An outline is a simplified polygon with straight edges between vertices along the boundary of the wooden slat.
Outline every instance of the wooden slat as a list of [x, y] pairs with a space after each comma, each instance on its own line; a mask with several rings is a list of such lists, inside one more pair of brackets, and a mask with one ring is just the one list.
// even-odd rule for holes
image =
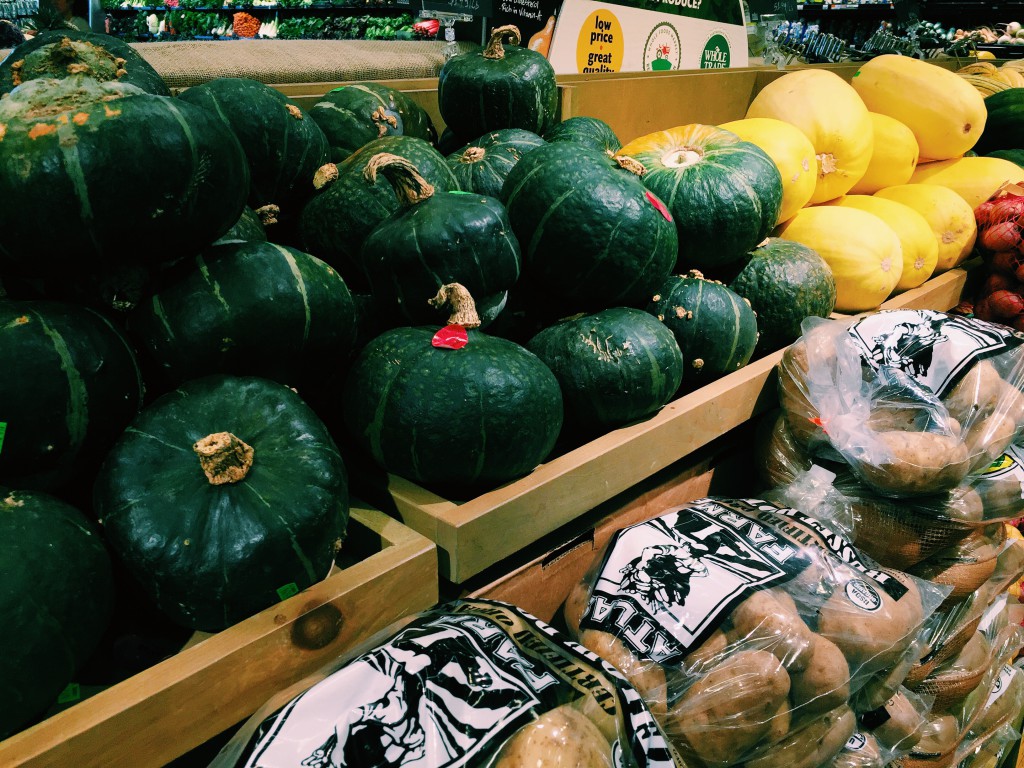
[[224, 631], [208, 637], [171, 658], [56, 715], [0, 743], [0, 766], [31, 768], [111, 768], [118, 766], [157, 768], [247, 718], [275, 694], [336, 658], [339, 654], [402, 617], [436, 604], [438, 593], [435, 545], [379, 511], [353, 506], [350, 526], [365, 528], [366, 538], [380, 540], [383, 548], [303, 592]]

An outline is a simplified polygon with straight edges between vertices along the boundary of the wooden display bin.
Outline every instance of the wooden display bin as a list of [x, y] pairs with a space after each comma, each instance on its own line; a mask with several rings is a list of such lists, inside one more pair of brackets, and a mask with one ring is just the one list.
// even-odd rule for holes
[[199, 633], [176, 655], [0, 743], [0, 765], [27, 768], [154, 768], [162, 766], [249, 717], [273, 695], [310, 674], [396, 620], [434, 605], [438, 599], [437, 559], [434, 544], [383, 513], [360, 504], [353, 504], [345, 550], [358, 561], [335, 568], [326, 580], [226, 630], [210, 635]]

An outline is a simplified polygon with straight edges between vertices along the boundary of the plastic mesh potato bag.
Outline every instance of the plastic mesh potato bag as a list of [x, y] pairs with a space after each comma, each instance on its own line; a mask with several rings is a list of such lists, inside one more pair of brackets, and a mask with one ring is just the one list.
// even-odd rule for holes
[[915, 641], [925, 621], [949, 591], [894, 571], [873, 567], [840, 532], [796, 510], [761, 500], [700, 499], [615, 534], [585, 579], [571, 593], [565, 605], [565, 622], [581, 643], [619, 668], [643, 696], [683, 759], [715, 768], [744, 763], [747, 768], [816, 768], [833, 760], [858, 726], [850, 698], [874, 673], [900, 662]]
[[784, 354], [779, 367], [779, 396], [793, 437], [814, 455], [845, 462], [859, 479], [882, 495], [899, 497], [935, 494], [958, 487], [969, 474], [983, 471], [999, 458], [1024, 426], [1024, 336], [1002, 325], [929, 310], [897, 310], [879, 312], [844, 321], [809, 318], [803, 323], [803, 334]]
[[660, 730], [636, 691], [614, 669], [549, 626], [510, 605], [485, 600], [458, 601], [421, 614], [381, 634], [360, 649], [346, 655], [335, 668], [304, 683], [263, 707], [234, 737], [211, 765], [219, 768], [522, 768], [539, 764], [583, 768], [671, 768], [675, 764]]

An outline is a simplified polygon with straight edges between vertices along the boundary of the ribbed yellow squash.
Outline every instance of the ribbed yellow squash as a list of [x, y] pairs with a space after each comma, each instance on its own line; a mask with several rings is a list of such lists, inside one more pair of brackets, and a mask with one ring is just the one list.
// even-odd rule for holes
[[870, 116], [874, 135], [874, 150], [866, 173], [850, 190], [851, 194], [869, 195], [881, 188], [908, 183], [918, 163], [919, 150], [916, 138], [909, 127], [892, 117], [872, 112]]
[[748, 118], [725, 123], [719, 126], [760, 147], [775, 163], [781, 173], [783, 186], [783, 200], [777, 224], [789, 219], [801, 208], [808, 204], [816, 186], [817, 171], [814, 146], [803, 132], [790, 123], [770, 118]]
[[873, 132], [867, 108], [852, 87], [835, 73], [824, 70], [801, 70], [788, 73], [769, 84], [759, 92], [747, 110], [746, 118], [762, 117], [778, 119], [796, 126], [808, 137], [816, 153], [817, 165], [817, 182], [810, 203], [822, 203], [847, 193], [867, 170], [873, 147]]
[[896, 286], [896, 291], [905, 291], [923, 284], [933, 274], [938, 258], [938, 244], [930, 225], [916, 210], [896, 201], [868, 195], [848, 195], [831, 202], [831, 204], [860, 209], [877, 216], [892, 228], [900, 240], [903, 257], [903, 269], [901, 277]]
[[958, 265], [971, 253], [977, 236], [977, 226], [972, 208], [961, 196], [946, 187], [930, 184], [908, 184], [878, 190], [875, 196], [899, 202], [912, 208], [922, 215], [931, 227], [938, 246], [938, 256], [935, 273], [940, 273]]
[[832, 270], [837, 290], [836, 310], [842, 312], [859, 312], [877, 308], [895, 289], [902, 274], [903, 260], [900, 240], [894, 231], [878, 216], [850, 207], [824, 205], [802, 209], [791, 220], [780, 227], [779, 237], [806, 245], [819, 253]]
[[964, 157], [955, 159], [940, 161], [919, 165], [910, 180], [911, 183], [933, 184], [949, 188], [961, 196], [973, 209], [988, 199], [1005, 183], [1018, 183], [1024, 181], [1024, 169], [1011, 161], [996, 157]]
[[888, 115], [906, 124], [917, 138], [922, 159], [939, 160], [961, 155], [973, 147], [983, 132], [987, 114], [983, 98], [976, 89], [956, 74], [921, 60], [893, 54], [885, 54], [865, 62], [852, 79], [853, 87], [871, 111]]

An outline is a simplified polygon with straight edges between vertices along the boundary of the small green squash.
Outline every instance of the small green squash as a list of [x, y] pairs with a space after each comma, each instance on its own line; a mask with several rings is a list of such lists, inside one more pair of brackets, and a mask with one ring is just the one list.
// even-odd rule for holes
[[268, 238], [261, 218], [250, 206], [245, 206], [239, 218], [227, 232], [211, 245], [215, 246], [245, 242], [266, 242]]
[[[563, 421], [563, 404], [558, 382], [551, 370], [535, 355], [515, 343], [471, 329], [480, 323], [474, 310], [466, 308], [460, 291], [459, 308], [451, 321], [466, 329], [466, 344], [459, 349], [433, 345], [437, 327], [402, 327], [384, 332], [364, 348], [349, 371], [344, 394], [344, 419], [349, 435], [381, 468], [426, 486], [454, 494], [476, 493], [529, 473], [552, 451]], [[446, 287], [445, 296], [458, 289]]]
[[92, 522], [77, 509], [42, 492], [0, 489], [0, 561], [3, 573], [3, 588], [0, 592], [0, 607], [6, 623], [0, 648], [0, 665], [4, 694], [0, 699], [0, 739], [7, 738], [46, 712], [96, 649], [109, 621], [115, 599], [111, 560]]
[[368, 176], [366, 170], [371, 158], [382, 152], [400, 156], [412, 162], [421, 174], [437, 191], [453, 191], [459, 189], [458, 183], [441, 154], [424, 140], [409, 136], [386, 136], [366, 144], [338, 165], [328, 164], [319, 170], [315, 183], [320, 192], [305, 205], [300, 222], [300, 235], [307, 251], [339, 270], [350, 287], [363, 289], [368, 283], [359, 256], [363, 242], [374, 228], [400, 207], [392, 186], [384, 178]]
[[528, 152], [547, 143], [542, 138], [531, 132], [520, 129], [512, 128], [493, 131], [466, 145], [447, 157], [447, 161], [462, 190], [499, 198], [505, 180], [517, 162]]
[[98, 81], [116, 81], [132, 85], [155, 95], [170, 96], [170, 91], [161, 76], [136, 50], [122, 40], [108, 35], [71, 29], [42, 31], [16, 47], [0, 64], [0, 94], [7, 93], [17, 86], [34, 79], [62, 78], [74, 75], [84, 75]]
[[557, 142], [533, 150], [514, 167], [501, 192], [515, 233], [523, 249], [524, 271], [535, 285], [553, 294], [566, 312], [599, 310], [613, 306], [642, 306], [669, 275], [676, 260], [678, 243], [675, 224], [663, 203], [646, 189], [638, 176], [601, 151], [570, 142]]
[[407, 135], [422, 139], [433, 144], [437, 142], [437, 133], [428, 114], [404, 93], [388, 86], [372, 82], [363, 82], [342, 86], [329, 91], [309, 109], [309, 115], [320, 127], [326, 136], [330, 149], [330, 162], [339, 163], [364, 144], [386, 135]]
[[749, 260], [728, 286], [738, 295], [748, 300], [757, 317], [759, 336], [757, 351], [759, 355], [780, 349], [795, 341], [801, 334], [800, 326], [804, 318], [811, 316], [827, 318], [833, 313], [836, 301], [836, 285], [830, 267], [816, 251], [799, 243], [775, 238], [769, 238], [750, 253]]
[[4, 429], [0, 443], [0, 483], [23, 488], [58, 489], [85, 473], [86, 467], [109, 448], [138, 411], [142, 400], [142, 381], [133, 351], [124, 337], [103, 315], [84, 307], [56, 302], [0, 300], [0, 370], [7, 372], [0, 379], [0, 428]]
[[126, 430], [104, 461], [94, 488], [94, 506], [110, 546], [143, 590], [172, 621], [194, 629], [217, 632], [327, 577], [346, 530], [348, 515], [347, 478], [340, 454], [324, 424], [288, 386], [258, 378], [212, 376], [189, 382], [151, 403]]
[[1021, 130], [1024, 125], [1024, 88], [1017, 87], [991, 94], [983, 100], [987, 113], [982, 134], [973, 149], [982, 156], [990, 156], [994, 150], [1010, 150], [1022, 148]]
[[461, 283], [475, 298], [478, 312], [485, 326], [504, 306], [508, 291], [519, 277], [521, 266], [520, 250], [503, 205], [495, 198], [467, 192], [436, 192], [417, 171], [411, 161], [381, 152], [366, 166], [372, 173], [385, 175], [395, 189], [402, 207], [378, 225], [365, 240], [360, 259], [367, 271], [373, 296], [380, 303], [383, 314], [401, 318], [411, 324], [443, 322], [445, 315], [429, 303], [445, 283]]
[[569, 141], [585, 145], [614, 155], [618, 153], [622, 145], [615, 133], [607, 123], [598, 118], [582, 116], [575, 116], [556, 124], [544, 134], [544, 139], [549, 142]]
[[558, 93], [554, 69], [543, 55], [528, 48], [519, 47], [520, 33], [516, 26], [508, 25], [493, 29], [487, 46], [482, 50], [454, 56], [443, 65], [438, 76], [438, 103], [442, 118], [455, 134], [466, 137], [480, 136], [490, 131], [505, 128], [520, 128], [541, 135], [557, 121]]
[[60, 80], [40, 79], [25, 83], [0, 101], [0, 241], [0, 260], [27, 277], [58, 273], [87, 274], [109, 263], [162, 263], [201, 250], [228, 231], [240, 216], [249, 187], [248, 167], [242, 148], [234, 134], [216, 115], [178, 99], [152, 95], [130, 85], [73, 77]]
[[316, 171], [331, 158], [327, 139], [320, 127], [294, 102], [278, 90], [259, 81], [243, 78], [217, 78], [185, 90], [178, 99], [208, 110], [222, 120], [237, 136], [246, 154], [250, 171], [249, 206], [260, 213], [264, 223], [270, 224], [281, 218], [297, 217], [303, 204], [314, 194], [313, 179]]
[[639, 161], [646, 170], [643, 183], [664, 201], [672, 213], [679, 231], [679, 270], [694, 267], [711, 268], [737, 261], [764, 239], [775, 226], [782, 201], [782, 182], [780, 172], [769, 156], [754, 143], [743, 141], [733, 133], [713, 126], [692, 124], [640, 137], [621, 149], [621, 153]]
[[694, 270], [686, 274], [669, 277], [647, 307], [647, 311], [664, 323], [674, 334], [686, 361], [683, 378], [683, 388], [694, 389], [743, 367], [752, 357], [758, 338], [757, 319], [748, 302], [721, 283], [705, 279], [700, 273]]
[[[1023, 168], [1024, 168], [1024, 149], [1004, 149], [989, 151], [985, 156], [990, 157], [994, 157], [1008, 160]], [[965, 157], [969, 155], [965, 154]]]
[[335, 270], [317, 258], [292, 248], [263, 241], [220, 246], [175, 268], [175, 277], [128, 315], [127, 325], [130, 335], [146, 358], [154, 363], [164, 379], [173, 385], [213, 373], [260, 376], [298, 387], [343, 364], [353, 349], [356, 333], [356, 307], [345, 282]]
[[612, 428], [652, 415], [668, 402], [679, 388], [683, 373], [683, 357], [672, 331], [648, 313], [638, 309], [617, 307], [565, 320], [540, 332], [526, 345], [553, 371], [561, 387], [567, 423], [589, 432]]

